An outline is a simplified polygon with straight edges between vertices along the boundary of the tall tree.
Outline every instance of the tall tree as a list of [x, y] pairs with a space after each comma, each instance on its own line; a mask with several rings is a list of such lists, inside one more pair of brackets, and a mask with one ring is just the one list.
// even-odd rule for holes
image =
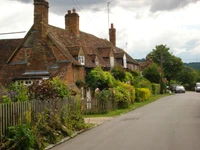
[[159, 83], [160, 81], [160, 75], [158, 70], [160, 69], [158, 68], [157, 64], [153, 63], [153, 64], [143, 70], [143, 73], [142, 73], [144, 77], [150, 81], [150, 82], [155, 83]]
[[152, 59], [154, 63], [156, 63], [161, 69], [162, 77], [166, 77], [168, 81], [175, 79], [178, 74], [182, 69], [183, 67], [183, 63], [181, 59], [175, 56], [171, 53], [169, 52], [170, 48], [169, 49], [166, 45], [160, 44], [162, 45], [157, 45], [155, 49], [154, 49], [146, 56]]
[[190, 67], [184, 67], [180, 73], [179, 73], [177, 77], [177, 81], [178, 81], [185, 85], [190, 90], [194, 90], [195, 81], [196, 83], [198, 79], [198, 72], [192, 68]]

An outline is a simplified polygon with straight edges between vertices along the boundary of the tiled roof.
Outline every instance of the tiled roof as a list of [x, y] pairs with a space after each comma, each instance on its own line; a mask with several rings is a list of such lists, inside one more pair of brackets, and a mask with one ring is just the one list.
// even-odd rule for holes
[[0, 40], [0, 65], [3, 64], [5, 64], [6, 63], [8, 59], [11, 55], [17, 46], [21, 43], [22, 39], [8, 39], [6, 40]]
[[119, 48], [116, 48], [116, 53], [115, 54], [116, 58], [120, 58], [120, 55], [122, 59], [123, 58], [124, 52], [126, 54], [127, 62], [138, 65], [140, 64], [135, 60], [127, 53], [123, 50]]
[[49, 25], [48, 29], [49, 33], [54, 40], [55, 42], [59, 44], [61, 49], [68, 55], [70, 55], [69, 57], [74, 61], [72, 62], [76, 62], [76, 60], [71, 56], [73, 55], [77, 55], [78, 51], [77, 50], [73, 51], [68, 47], [75, 47], [80, 46], [82, 49], [85, 55], [85, 67], [92, 68], [96, 67], [96, 64], [90, 59], [91, 55], [96, 54], [98, 58], [99, 62], [99, 64], [103, 67], [110, 67], [109, 64], [104, 61], [101, 55], [102, 54], [98, 52], [98, 49], [101, 49], [111, 47], [112, 45], [110, 42], [104, 39], [97, 38], [96, 36], [84, 32], [80, 32], [80, 33], [78, 36], [72, 32], [67, 30], [52, 26]]

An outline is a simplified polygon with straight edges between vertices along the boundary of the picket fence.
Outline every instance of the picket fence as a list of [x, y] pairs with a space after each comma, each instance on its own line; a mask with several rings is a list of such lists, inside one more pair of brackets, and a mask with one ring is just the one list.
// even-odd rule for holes
[[7, 104], [0, 104], [0, 136], [5, 135], [7, 134], [7, 130], [9, 126], [14, 126], [20, 123], [25, 123], [27, 119], [26, 118], [28, 111], [31, 111], [31, 117], [35, 117], [40, 113], [41, 113], [46, 109], [50, 110], [50, 112], [55, 113], [53, 112], [61, 110], [63, 105], [68, 104], [73, 104], [73, 100], [69, 99], [61, 99], [63, 100], [58, 99], [60, 100], [43, 101], [35, 100], [22, 102], [18, 102]]
[[[67, 104], [69, 104], [73, 110], [74, 107], [76, 102], [77, 101], [73, 98], [68, 98], [70, 99], [59, 99], [46, 101], [34, 100], [22, 102], [18, 102], [7, 104], [0, 104], [0, 137], [7, 134], [7, 130], [9, 126], [14, 126], [20, 123], [26, 123], [27, 119], [26, 120], [27, 113], [31, 111], [31, 117], [34, 118], [36, 117], [46, 109], [48, 109], [53, 115], [56, 110], [58, 113], [63, 109], [61, 108]], [[99, 100], [94, 99], [90, 101], [84, 100], [81, 101], [81, 107], [83, 108], [83, 112], [86, 114], [91, 113], [103, 113], [107, 111], [112, 110], [117, 108], [117, 103], [112, 101], [111, 101], [104, 103], [97, 101]]]

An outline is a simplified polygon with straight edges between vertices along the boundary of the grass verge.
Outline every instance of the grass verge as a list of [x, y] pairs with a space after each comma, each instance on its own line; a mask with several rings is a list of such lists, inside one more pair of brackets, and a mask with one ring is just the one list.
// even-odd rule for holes
[[163, 97], [171, 95], [172, 94], [161, 94], [163, 95], [158, 95], [152, 96], [149, 100], [141, 102], [136, 102], [133, 104], [128, 107], [130, 108], [123, 109], [119, 109], [111, 111], [107, 112], [109, 113], [103, 114], [96, 114], [88, 115], [84, 115], [85, 118], [96, 117], [111, 117], [118, 116], [122, 114], [126, 113], [135, 109], [141, 107], [157, 100]]

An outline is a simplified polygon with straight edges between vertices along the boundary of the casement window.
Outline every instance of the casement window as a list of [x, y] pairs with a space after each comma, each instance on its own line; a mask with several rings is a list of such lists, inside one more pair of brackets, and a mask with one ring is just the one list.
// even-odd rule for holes
[[124, 68], [127, 68], [127, 61], [125, 53], [123, 59], [123, 64]]
[[85, 57], [83, 56], [78, 56], [78, 60], [81, 65], [84, 65], [85, 63]]
[[114, 66], [114, 57], [110, 57], [110, 65], [112, 69]]
[[95, 61], [95, 63], [98, 67], [99, 66], [99, 62], [97, 61]]

